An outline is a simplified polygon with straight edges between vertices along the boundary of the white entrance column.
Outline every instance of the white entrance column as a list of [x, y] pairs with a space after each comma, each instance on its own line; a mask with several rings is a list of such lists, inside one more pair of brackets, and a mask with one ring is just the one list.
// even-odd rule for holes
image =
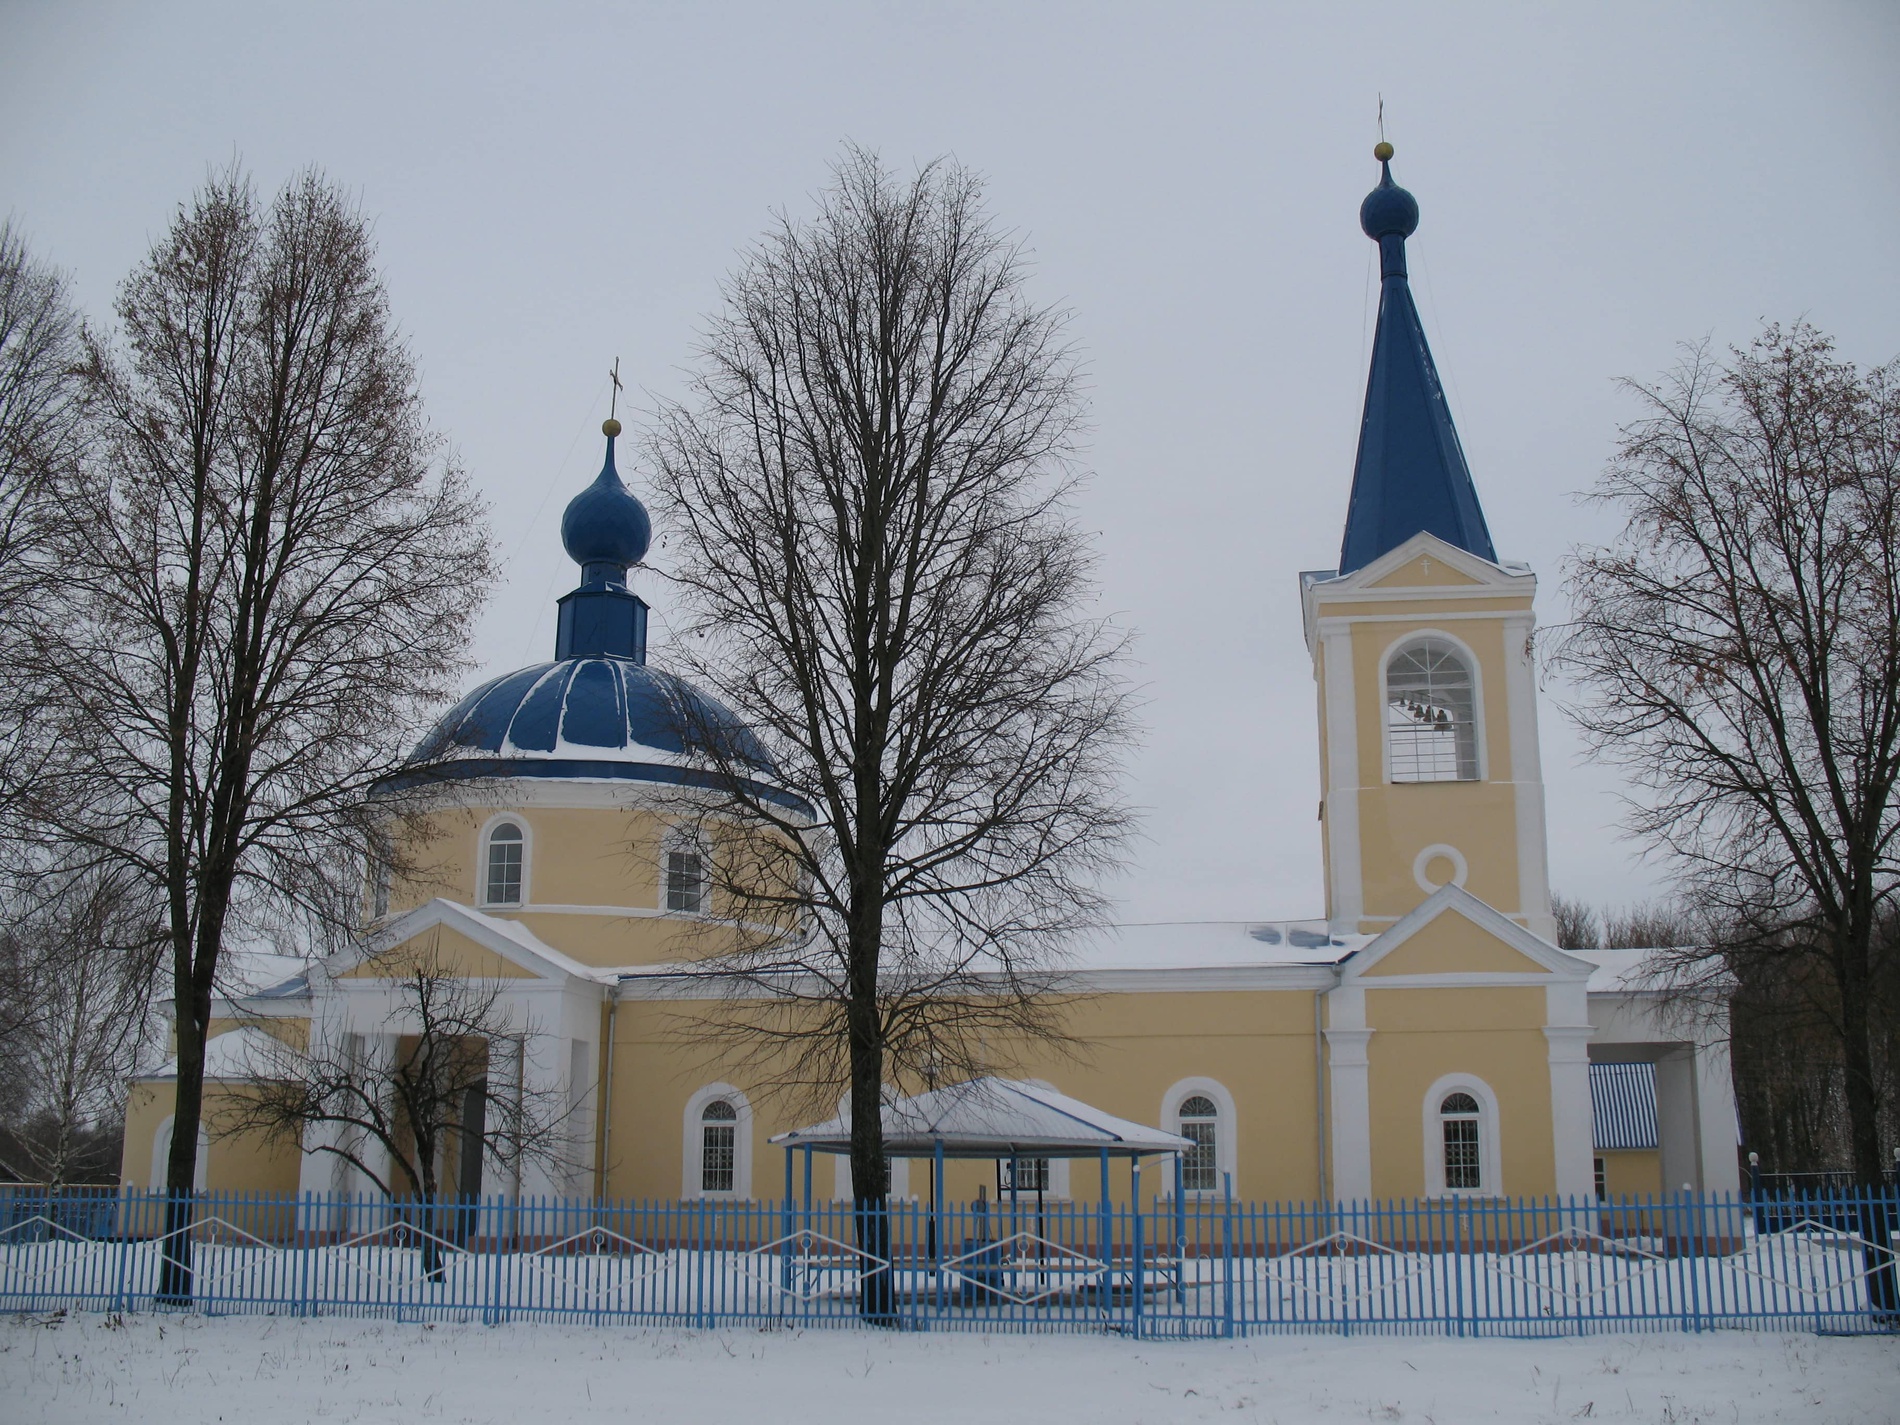
[[1372, 1193], [1368, 1044], [1372, 1031], [1365, 1026], [1364, 991], [1356, 986], [1342, 986], [1326, 993], [1329, 1023], [1326, 1031], [1330, 1093], [1332, 1197], [1339, 1201], [1370, 1199]]
[[1589, 1084], [1588, 1041], [1595, 1032], [1588, 1020], [1587, 990], [1583, 982], [1566, 982], [1547, 986], [1547, 1022], [1543, 1030], [1548, 1045], [1547, 1060], [1551, 1099], [1555, 1191], [1560, 1198], [1587, 1202], [1594, 1198], [1594, 1116]]

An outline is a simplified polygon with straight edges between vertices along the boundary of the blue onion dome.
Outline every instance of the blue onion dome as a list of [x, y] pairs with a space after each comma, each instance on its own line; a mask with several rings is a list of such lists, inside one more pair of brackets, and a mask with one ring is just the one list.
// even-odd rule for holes
[[611, 419], [602, 426], [607, 438], [605, 462], [597, 478], [568, 504], [561, 523], [562, 541], [570, 557], [583, 566], [583, 583], [624, 583], [626, 569], [641, 562], [651, 543], [651, 522], [646, 508], [624, 485], [614, 463], [614, 442], [621, 429], [620, 422]]
[[1375, 241], [1388, 236], [1408, 237], [1416, 231], [1419, 221], [1419, 208], [1415, 197], [1407, 190], [1394, 183], [1389, 166], [1394, 150], [1390, 144], [1382, 142], [1373, 150], [1382, 168], [1382, 181], [1363, 200], [1360, 211], [1361, 226], [1366, 235]]
[[410, 770], [394, 783], [501, 778], [615, 781], [717, 787], [713, 767], [741, 771], [752, 792], [808, 817], [810, 809], [802, 800], [775, 787], [775, 769], [761, 741], [731, 711], [682, 679], [646, 665], [647, 604], [625, 586], [627, 569], [645, 555], [652, 532], [647, 512], [619, 479], [612, 453], [620, 422], [611, 419], [603, 426], [608, 451], [601, 475], [568, 505], [561, 531], [568, 554], [582, 565], [582, 585], [559, 599], [554, 659], [498, 677], [475, 689], [445, 715], [410, 755]]

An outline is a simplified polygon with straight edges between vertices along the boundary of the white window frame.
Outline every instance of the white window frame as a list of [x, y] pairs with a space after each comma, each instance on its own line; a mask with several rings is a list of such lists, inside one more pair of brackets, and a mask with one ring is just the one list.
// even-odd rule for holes
[[[1474, 650], [1459, 636], [1439, 628], [1419, 628], [1408, 631], [1386, 648], [1380, 660], [1378, 718], [1383, 778], [1387, 785], [1416, 786], [1470, 785], [1489, 781], [1482, 665]], [[1388, 673], [1393, 662], [1418, 644], [1433, 639], [1440, 639], [1451, 645], [1465, 662], [1471, 678], [1473, 703], [1472, 714], [1476, 778], [1427, 781], [1399, 781], [1394, 777], [1389, 709]]]
[[[514, 813], [501, 813], [492, 817], [482, 826], [478, 838], [478, 853], [476, 869], [476, 905], [482, 909], [525, 909], [532, 903], [531, 880], [533, 861], [533, 829], [525, 819]], [[522, 855], [519, 900], [512, 902], [495, 902], [488, 899], [490, 846], [495, 831], [505, 825], [515, 827], [521, 834]]]
[[[1189, 1200], [1221, 1198], [1227, 1174], [1232, 1174], [1235, 1194], [1240, 1192], [1237, 1145], [1238, 1141], [1235, 1102], [1229, 1090], [1219, 1081], [1205, 1077], [1189, 1077], [1178, 1081], [1163, 1094], [1159, 1124], [1168, 1132], [1180, 1134], [1180, 1106], [1189, 1098], [1200, 1096], [1210, 1099], [1216, 1107], [1215, 1162], [1216, 1187], [1209, 1189], [1186, 1189], [1182, 1195]], [[1163, 1195], [1171, 1199], [1175, 1190], [1172, 1163], [1166, 1165]]]
[[[1433, 1083], [1424, 1096], [1422, 1107], [1425, 1196], [1434, 1198], [1461, 1197], [1490, 1198], [1504, 1196], [1501, 1166], [1501, 1123], [1497, 1097], [1489, 1085], [1477, 1076], [1462, 1072], [1445, 1075]], [[1480, 1186], [1470, 1189], [1455, 1189], [1446, 1187], [1441, 1106], [1446, 1097], [1459, 1092], [1469, 1094], [1478, 1104]]]
[[[658, 862], [658, 881], [657, 910], [668, 915], [703, 917], [710, 913], [711, 887], [709, 871], [710, 854], [702, 839], [684, 829], [676, 828], [662, 838]], [[700, 856], [699, 907], [697, 911], [674, 910], [670, 906], [670, 859], [673, 854], [687, 852]]]
[[[682, 1195], [687, 1198], [717, 1200], [746, 1200], [752, 1197], [753, 1146], [753, 1110], [746, 1093], [731, 1084], [721, 1082], [704, 1085], [687, 1100], [683, 1116]], [[720, 1099], [730, 1103], [735, 1111], [733, 1190], [728, 1191], [708, 1191], [703, 1188], [703, 1115], [707, 1106]]]

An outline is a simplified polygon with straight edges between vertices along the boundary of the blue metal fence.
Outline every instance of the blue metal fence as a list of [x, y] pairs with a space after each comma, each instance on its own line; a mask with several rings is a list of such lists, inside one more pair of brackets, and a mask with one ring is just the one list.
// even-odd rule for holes
[[[1226, 1336], [1271, 1332], [1563, 1335], [1602, 1331], [1768, 1327], [1854, 1332], [1894, 1330], [1900, 1195], [1892, 1190], [1767, 1199], [1686, 1194], [1604, 1201], [1450, 1199], [1332, 1204], [1242, 1204], [1224, 1194], [1130, 1206], [1026, 1200], [942, 1206], [899, 1201], [873, 1221], [846, 1203], [489, 1199], [428, 1204], [356, 1197], [201, 1194], [190, 1200], [188, 1228], [165, 1197], [107, 1190], [0, 1188], [0, 1310], [130, 1310], [185, 1304], [198, 1311], [501, 1321], [528, 1319], [623, 1323], [822, 1325], [861, 1322], [867, 1302], [910, 1329], [1113, 1331], [1139, 1337]], [[165, 1258], [190, 1255], [189, 1303], [160, 1302]]]

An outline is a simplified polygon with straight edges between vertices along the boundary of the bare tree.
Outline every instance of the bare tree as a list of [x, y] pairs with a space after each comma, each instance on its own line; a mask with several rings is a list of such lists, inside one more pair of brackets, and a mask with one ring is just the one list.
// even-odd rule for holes
[[1602, 922], [1595, 909], [1586, 903], [1553, 893], [1551, 899], [1552, 911], [1557, 927], [1559, 948], [1567, 950], [1586, 950], [1602, 947]]
[[113, 870], [94, 870], [36, 885], [36, 902], [13, 901], [0, 958], [24, 981], [7, 1034], [6, 1072], [19, 1075], [20, 1094], [11, 1123], [23, 1158], [41, 1180], [56, 1187], [71, 1181], [96, 1181], [114, 1174], [127, 1082], [151, 1036], [157, 908], [147, 886]]
[[[1131, 822], [1117, 787], [1132, 718], [1118, 674], [1123, 638], [1085, 612], [1093, 592], [1089, 544], [1068, 515], [1082, 394], [1059, 314], [1027, 299], [1022, 249], [989, 220], [976, 176], [943, 160], [900, 182], [871, 152], [848, 152], [813, 219], [782, 218], [732, 277], [704, 342], [692, 403], [664, 409], [651, 450], [689, 607], [682, 661], [760, 735], [764, 747], [721, 726], [688, 727], [690, 742], [718, 774], [701, 826], [727, 942], [711, 963], [734, 989], [726, 1045], [749, 1045], [782, 1076], [848, 1094], [854, 1196], [866, 1249], [880, 1256], [888, 1185], [879, 1114], [887, 1084], [932, 1082], [1005, 1059], [1016, 1044], [1061, 1036], [1052, 969], [1062, 939], [1099, 919], [1098, 874], [1115, 863]], [[865, 1313], [887, 1316], [889, 1281], [867, 1277]], [[774, 788], [793, 793], [811, 812], [794, 811]]]
[[1666, 956], [1684, 980], [1728, 976], [1750, 955], [1807, 963], [1830, 984], [1828, 1026], [1840, 1049], [1853, 1172], [1863, 1184], [1881, 1181], [1881, 1086], [1876, 1070], [1879, 925], [1895, 890], [1896, 777], [1900, 777], [1900, 389], [1893, 364], [1864, 372], [1837, 358], [1828, 339], [1806, 325], [1772, 327], [1725, 365], [1697, 349], [1675, 375], [1657, 386], [1632, 385], [1648, 412], [1629, 428], [1593, 495], [1628, 521], [1616, 544], [1576, 551], [1571, 568], [1576, 617], [1558, 657], [1586, 695], [1573, 714], [1599, 751], [1627, 767], [1641, 791], [1631, 804], [1634, 831], [1675, 854], [1702, 916], [1730, 930]]
[[[23, 624], [51, 572], [46, 525], [57, 510], [54, 489], [58, 475], [77, 459], [84, 430], [84, 393], [79, 371], [84, 355], [79, 318], [71, 305], [63, 277], [34, 259], [19, 233], [10, 222], [0, 225], [0, 666], [16, 662]], [[0, 718], [0, 797], [23, 781], [33, 759], [17, 718]]]
[[[440, 1238], [447, 1236], [453, 1210], [444, 1197], [474, 1195], [483, 1162], [514, 1170], [535, 1163], [565, 1167], [569, 1108], [559, 1094], [525, 1088], [524, 1062], [535, 1027], [512, 1019], [503, 1003], [503, 982], [465, 976], [444, 962], [433, 944], [391, 952], [378, 962], [379, 973], [402, 985], [401, 1000], [385, 1028], [401, 1037], [397, 1054], [386, 1062], [367, 1056], [354, 1036], [301, 1051], [275, 1040], [247, 1067], [257, 1083], [249, 1092], [229, 1096], [209, 1122], [214, 1136], [285, 1140], [347, 1162], [389, 1199], [415, 1198], [425, 1230], [422, 1248], [429, 1276], [441, 1275]], [[340, 1132], [311, 1134], [313, 1126]]]
[[59, 492], [63, 518], [56, 530], [63, 596], [37, 626], [20, 715], [41, 758], [24, 788], [23, 824], [144, 879], [161, 896], [177, 1037], [177, 1103], [166, 1185], [174, 1196], [161, 1294], [190, 1294], [189, 1225], [207, 1022], [223, 949], [240, 930], [294, 917], [319, 930], [346, 930], [360, 908], [364, 857], [374, 854], [364, 794], [395, 767], [431, 709], [454, 691], [470, 621], [494, 565], [480, 505], [424, 420], [412, 361], [394, 329], [365, 219], [320, 173], [302, 173], [265, 206], [236, 170], [214, 179], [184, 207], [119, 292], [117, 338], [91, 340], [86, 384], [101, 425], [85, 462]]

